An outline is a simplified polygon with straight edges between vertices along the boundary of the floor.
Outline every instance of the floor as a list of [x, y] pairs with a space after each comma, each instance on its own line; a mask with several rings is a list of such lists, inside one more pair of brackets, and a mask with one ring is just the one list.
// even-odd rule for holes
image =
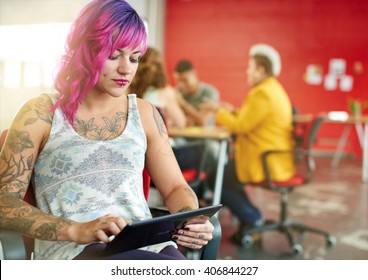
[[[325, 246], [326, 242], [322, 236], [306, 233], [302, 242], [303, 253], [298, 256], [292, 256], [286, 238], [278, 232], [264, 232], [261, 242], [248, 249], [232, 244], [229, 238], [237, 228], [238, 223], [226, 207], [221, 210], [219, 217], [222, 227], [222, 239], [218, 259], [232, 259], [269, 260], [278, 259], [282, 260], [295, 259], [359, 260], [368, 260], [368, 184], [361, 183], [361, 160], [352, 158], [343, 159], [337, 168], [331, 168], [331, 158], [319, 156], [316, 160], [316, 172], [311, 183], [293, 192], [289, 198], [289, 217], [295, 220], [302, 221], [312, 226], [326, 230], [335, 236], [337, 240], [336, 244], [329, 248]], [[278, 197], [275, 193], [251, 187], [248, 187], [248, 193], [255, 205], [259, 207], [266, 218], [271, 219], [278, 217]]]

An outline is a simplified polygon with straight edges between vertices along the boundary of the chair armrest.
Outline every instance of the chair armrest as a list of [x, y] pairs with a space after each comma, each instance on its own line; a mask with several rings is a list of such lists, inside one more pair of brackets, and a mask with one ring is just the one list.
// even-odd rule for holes
[[26, 250], [24, 242], [21, 234], [13, 231], [11, 230], [1, 228], [0, 231], [0, 259], [7, 260], [26, 260], [27, 258]]

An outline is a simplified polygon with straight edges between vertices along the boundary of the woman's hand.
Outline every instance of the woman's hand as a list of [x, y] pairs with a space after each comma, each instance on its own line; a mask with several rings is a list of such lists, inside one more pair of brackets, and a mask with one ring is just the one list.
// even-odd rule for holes
[[120, 217], [109, 214], [91, 221], [82, 223], [74, 223], [69, 226], [68, 230], [69, 240], [73, 241], [79, 244], [86, 244], [91, 242], [100, 241], [107, 243], [109, 242], [109, 237], [113, 235], [117, 235], [128, 223]]
[[179, 229], [173, 234], [172, 239], [179, 245], [193, 249], [199, 249], [206, 245], [212, 238], [212, 234], [214, 230], [213, 226], [210, 222], [207, 216], [201, 216], [189, 220]]
[[206, 101], [206, 102], [201, 104], [200, 107], [201, 110], [206, 111], [215, 112], [222, 108], [228, 111], [232, 112], [235, 110], [234, 106], [230, 103], [224, 102]]

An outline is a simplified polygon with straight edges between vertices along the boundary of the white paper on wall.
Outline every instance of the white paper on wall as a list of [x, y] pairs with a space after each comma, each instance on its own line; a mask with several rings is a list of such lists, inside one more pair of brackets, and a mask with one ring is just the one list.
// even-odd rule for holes
[[346, 60], [342, 59], [334, 58], [335, 59], [330, 59], [329, 66], [329, 73], [330, 75], [334, 75], [335, 77], [339, 77], [345, 74], [346, 68]]
[[313, 85], [318, 85], [322, 84], [323, 78], [322, 72], [323, 72], [322, 68], [320, 65], [316, 65], [312, 64], [311, 65], [307, 65], [305, 77], [305, 80], [308, 84]]
[[348, 92], [352, 90], [353, 84], [353, 77], [349, 75], [342, 75], [340, 79], [340, 90], [346, 92]]
[[337, 88], [337, 79], [335, 75], [333, 75], [329, 74], [325, 76], [324, 83], [324, 87], [325, 89], [330, 91], [338, 89]]

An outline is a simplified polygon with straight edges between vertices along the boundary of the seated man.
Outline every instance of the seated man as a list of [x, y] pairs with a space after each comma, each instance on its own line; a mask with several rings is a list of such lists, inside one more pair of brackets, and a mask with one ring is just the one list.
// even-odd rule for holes
[[185, 102], [189, 104], [195, 108], [197, 114], [194, 113], [185, 109], [186, 106], [183, 106], [188, 116], [188, 118], [192, 120], [192, 124], [201, 126], [206, 125], [213, 125], [213, 119], [211, 119], [212, 114], [208, 114], [208, 112], [201, 111], [200, 105], [208, 101], [213, 101], [215, 102], [219, 100], [219, 93], [217, 89], [213, 86], [209, 84], [203, 82], [198, 79], [198, 75], [191, 62], [187, 60], [182, 60], [177, 63], [173, 76], [176, 82], [177, 89], [178, 89]]
[[[265, 180], [261, 159], [261, 154], [268, 150], [289, 150], [293, 148], [292, 127], [292, 106], [285, 90], [276, 78], [281, 70], [281, 61], [278, 53], [273, 47], [262, 44], [256, 44], [250, 49], [247, 72], [248, 83], [252, 87], [240, 109], [230, 108], [229, 104], [212, 103], [206, 105], [206, 108], [216, 113], [216, 122], [227, 129], [236, 136], [235, 145], [234, 160], [230, 160], [225, 170], [222, 200], [223, 204], [230, 208], [232, 212], [241, 221], [239, 230], [231, 239], [237, 243], [241, 242], [243, 230], [263, 222], [262, 216], [258, 208], [254, 206], [248, 197], [244, 188], [245, 183], [259, 183]], [[269, 160], [272, 178], [277, 181], [289, 180], [294, 174], [293, 156], [289, 155], [276, 155]]]

